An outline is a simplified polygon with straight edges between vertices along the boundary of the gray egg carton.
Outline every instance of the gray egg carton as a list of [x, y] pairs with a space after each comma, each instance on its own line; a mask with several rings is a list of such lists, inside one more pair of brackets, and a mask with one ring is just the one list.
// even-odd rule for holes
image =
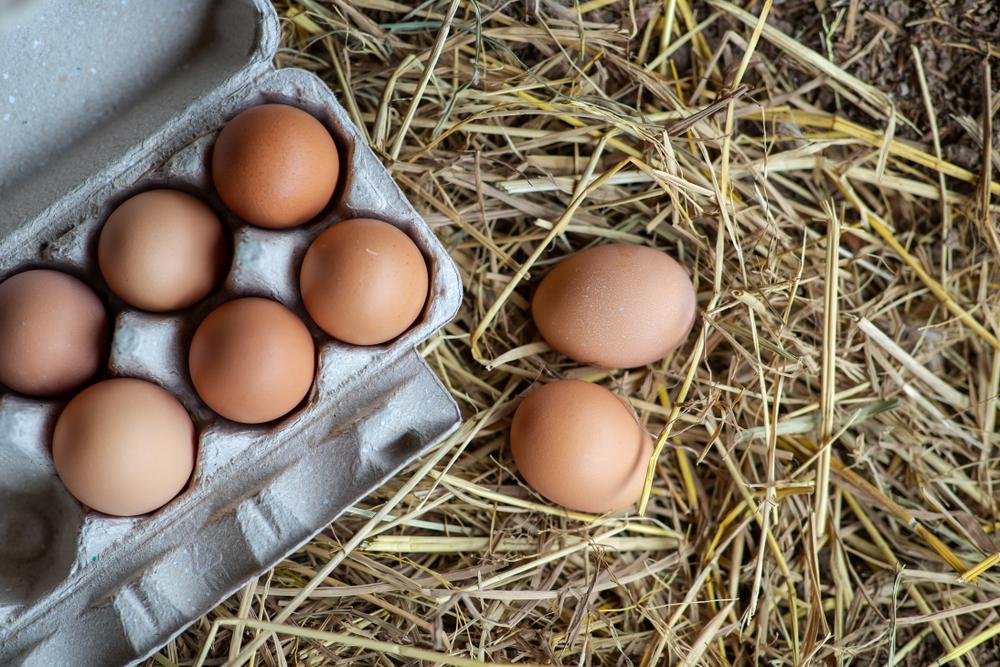
[[[0, 665], [120, 665], [144, 659], [212, 607], [311, 538], [349, 506], [374, 490], [458, 426], [459, 412], [451, 397], [414, 349], [453, 316], [462, 300], [459, 273], [444, 249], [401, 192], [322, 80], [302, 70], [272, 68], [279, 27], [276, 13], [266, 0], [81, 0], [21, 2], [17, 14], [0, 23], [0, 279], [29, 267], [55, 267], [80, 277], [102, 295], [115, 319], [109, 362], [102, 375], [146, 378], [163, 386], [184, 402], [200, 432], [197, 468], [187, 489], [163, 509], [141, 518], [116, 518], [89, 511], [67, 493], [54, 471], [48, 446], [55, 421], [67, 398], [36, 400], [5, 392], [0, 399]], [[154, 187], [174, 187], [196, 194], [213, 207], [234, 233], [233, 263], [223, 286], [204, 302], [178, 314], [158, 315], [131, 310], [108, 292], [96, 268], [96, 242], [101, 226], [114, 207], [133, 194]], [[319, 232], [343, 219], [360, 216], [380, 218], [403, 228], [423, 251], [432, 276], [428, 304], [416, 326], [383, 347], [354, 347], [333, 341], [310, 322], [300, 302], [296, 276], [304, 250]], [[244, 225], [227, 211], [213, 191], [208, 168], [213, 141], [225, 122], [244, 109], [265, 102], [284, 102], [304, 108], [326, 124], [341, 147], [342, 186], [329, 209], [304, 227], [271, 232]], [[308, 399], [287, 417], [265, 426], [244, 426], [217, 417], [195, 396], [187, 373], [186, 354], [191, 335], [203, 316], [222, 301], [245, 295], [267, 296], [286, 304], [309, 324], [318, 348], [317, 377]]]

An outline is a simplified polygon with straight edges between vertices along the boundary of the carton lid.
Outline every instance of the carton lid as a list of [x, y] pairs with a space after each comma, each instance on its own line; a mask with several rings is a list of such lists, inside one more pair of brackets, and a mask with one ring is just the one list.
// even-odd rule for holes
[[20, 0], [12, 9], [0, 10], [0, 234], [33, 218], [60, 197], [146, 139], [192, 103], [241, 73], [269, 66], [277, 46], [278, 22], [273, 6], [264, 0], [109, 0]]

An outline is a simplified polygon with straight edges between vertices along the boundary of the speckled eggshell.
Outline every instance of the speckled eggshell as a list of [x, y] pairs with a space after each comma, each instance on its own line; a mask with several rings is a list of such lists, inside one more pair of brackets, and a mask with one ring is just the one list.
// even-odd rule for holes
[[68, 490], [85, 505], [104, 513], [119, 516], [135, 516], [154, 511], [172, 500], [186, 485], [194, 469], [197, 445], [197, 435], [191, 419], [178, 400], [159, 386], [143, 380], [128, 378], [116, 378], [92, 385], [73, 398], [58, 417], [53, 437], [53, 459], [56, 470]]
[[211, 165], [213, 182], [219, 195], [228, 208], [245, 221], [260, 227], [275, 229], [289, 228], [307, 222], [321, 212], [334, 194], [340, 173], [340, 160], [335, 141], [322, 123], [305, 111], [284, 104], [264, 104], [245, 110], [227, 123], [219, 135], [214, 146]]
[[104, 306], [93, 290], [76, 278], [60, 271], [40, 269], [15, 274], [0, 284], [0, 383], [17, 392], [33, 396], [49, 396], [63, 393], [78, 387], [94, 375], [102, 364], [107, 350], [109, 326]]
[[630, 368], [655, 362], [682, 344], [690, 331], [696, 314], [696, 296], [687, 271], [669, 255], [650, 247], [628, 244], [609, 244], [589, 248], [576, 253], [556, 265], [541, 282], [532, 300], [532, 316], [541, 335], [553, 348], [577, 362], [608, 368]]
[[426, 262], [419, 249], [406, 233], [388, 223], [379, 220], [358, 218], [343, 221], [332, 226], [315, 239], [305, 254], [300, 273], [300, 291], [307, 310], [319, 327], [338, 340], [357, 345], [374, 345], [392, 340], [407, 330], [421, 314], [428, 295], [429, 277]]
[[98, 246], [98, 260], [101, 273], [113, 292], [132, 306], [154, 312], [171, 311], [188, 307], [206, 297], [219, 282], [225, 271], [229, 250], [226, 230], [212, 209], [196, 197], [176, 190], [161, 189], [143, 192], [126, 200], [111, 214], [102, 229]]
[[651, 450], [650, 438], [637, 421], [632, 411], [615, 395], [601, 386], [577, 380], [562, 380], [546, 384], [530, 392], [519, 405], [513, 418], [510, 434], [511, 448], [515, 464], [529, 485], [544, 497], [571, 510], [600, 513], [622, 509], [634, 503], [640, 495]]
[[233, 421], [250, 424], [267, 422], [285, 415], [300, 403], [311, 387], [315, 370], [315, 349], [310, 333], [302, 321], [286, 307], [274, 301], [255, 296], [230, 301], [213, 310], [200, 324], [193, 337], [189, 352], [189, 368], [192, 381], [199, 396], [215, 412]]

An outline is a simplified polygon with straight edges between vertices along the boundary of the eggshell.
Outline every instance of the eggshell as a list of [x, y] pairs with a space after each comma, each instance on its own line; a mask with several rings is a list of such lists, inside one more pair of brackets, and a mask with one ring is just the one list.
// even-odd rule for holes
[[94, 375], [102, 364], [108, 343], [108, 322], [104, 306], [95, 293], [81, 281], [67, 274], [52, 270], [29, 270], [15, 275], [0, 283], [0, 382], [14, 391], [34, 396], [56, 395], [78, 387]]
[[540, 334], [553, 348], [577, 362], [608, 368], [628, 368], [645, 365], [661, 359], [684, 342], [694, 322], [697, 304], [693, 286], [686, 270], [671, 257], [650, 247], [628, 244], [608, 244], [585, 249], [560, 262], [540, 283], [532, 301], [532, 315]]
[[407, 234], [389, 223], [377, 220], [360, 218], [343, 221], [332, 226], [315, 239], [307, 251], [300, 272], [300, 290], [306, 308], [313, 320], [326, 332], [339, 340], [356, 345], [373, 345], [392, 340], [408, 329], [420, 315], [428, 295], [429, 277], [426, 263], [420, 251]]
[[643, 438], [640, 453], [626, 482], [622, 485], [620, 493], [609, 503], [609, 507], [616, 509], [622, 509], [635, 504], [640, 499], [653, 449], [653, 441], [647, 432], [643, 432]]
[[157, 385], [139, 379], [119, 378], [100, 382], [85, 389], [70, 401], [59, 416], [54, 431], [52, 452], [56, 470], [68, 490], [85, 505], [104, 513], [119, 516], [132, 516], [148, 513], [165, 505], [185, 487], [194, 469], [197, 445], [196, 431], [188, 414], [176, 398]]
[[125, 201], [110, 216], [101, 231], [98, 248], [98, 259], [101, 272], [112, 291], [134, 307], [157, 312], [176, 310], [190, 306], [207, 296], [220, 281], [226, 269], [228, 246], [226, 231], [213, 210], [196, 197], [175, 190], [161, 189], [141, 193]]
[[597, 513], [619, 510], [635, 502], [640, 494], [651, 449], [649, 437], [638, 423], [630, 408], [611, 392], [601, 386], [577, 380], [562, 380], [543, 385], [526, 396], [515, 412], [510, 432], [511, 449], [515, 463], [528, 484], [544, 497], [569, 509]]
[[245, 110], [225, 125], [215, 144], [212, 157], [212, 177], [217, 191], [224, 202], [237, 216], [254, 225], [275, 229], [287, 228], [304, 223], [319, 214], [329, 202], [337, 186], [340, 169], [340, 160], [336, 144], [327, 129], [309, 113], [295, 107], [281, 104], [265, 104]]
[[297, 316], [281, 304], [264, 298], [248, 297], [228, 302], [215, 309], [200, 324], [193, 337], [189, 352], [189, 368], [193, 384], [198, 394], [209, 407], [222, 416], [234, 421], [251, 424], [271, 421], [286, 414], [300, 403], [311, 387], [315, 368], [315, 353], [313, 341], [307, 328]]

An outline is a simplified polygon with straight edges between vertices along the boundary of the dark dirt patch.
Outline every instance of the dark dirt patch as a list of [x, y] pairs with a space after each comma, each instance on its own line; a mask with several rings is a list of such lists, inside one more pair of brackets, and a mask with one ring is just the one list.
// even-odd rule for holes
[[[984, 59], [991, 58], [994, 113], [1000, 98], [1000, 0], [936, 0], [928, 2], [907, 2], [903, 0], [858, 0], [852, 30], [850, 18], [851, 0], [828, 2], [821, 0], [776, 0], [770, 22], [805, 45], [829, 57], [852, 74], [889, 94], [901, 112], [922, 131], [900, 125], [899, 136], [930, 142], [929, 121], [922, 95], [912, 46], [916, 46], [921, 55], [931, 99], [935, 108], [945, 158], [970, 169], [978, 169], [981, 163]], [[813, 101], [826, 109], [839, 109], [838, 99], [826, 91]], [[1000, 148], [1000, 123], [994, 122], [994, 146]], [[849, 103], [842, 110], [850, 117], [860, 115]], [[858, 117], [868, 125], [871, 119]]]

